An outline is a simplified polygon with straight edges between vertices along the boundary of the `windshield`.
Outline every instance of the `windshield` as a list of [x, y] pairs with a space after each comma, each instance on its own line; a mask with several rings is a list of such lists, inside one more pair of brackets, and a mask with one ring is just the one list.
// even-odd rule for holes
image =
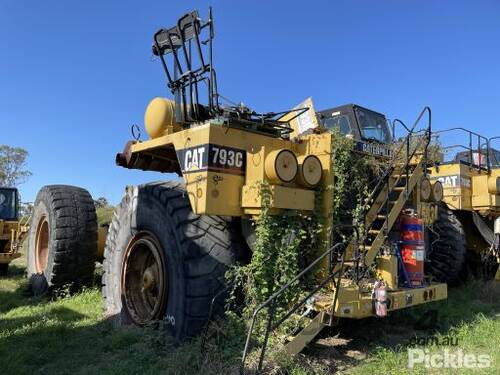
[[384, 143], [390, 143], [391, 138], [385, 117], [380, 114], [360, 108], [356, 108], [356, 114], [360, 128], [361, 134], [362, 137], [368, 140], [373, 140]]
[[0, 219], [7, 220], [13, 220], [17, 219], [16, 206], [17, 205], [16, 198], [16, 191], [12, 189], [4, 189], [0, 188]]
[[348, 117], [345, 115], [332, 115], [334, 116], [324, 119], [323, 124], [323, 126], [327, 129], [331, 131], [335, 129], [339, 130], [342, 134], [346, 135], [352, 133], [351, 128]]

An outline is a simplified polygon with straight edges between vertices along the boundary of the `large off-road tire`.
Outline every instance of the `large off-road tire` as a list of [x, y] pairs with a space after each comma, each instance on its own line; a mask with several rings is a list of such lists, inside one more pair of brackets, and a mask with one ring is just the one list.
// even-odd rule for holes
[[94, 203], [91, 196], [86, 190], [77, 187], [62, 185], [44, 186], [38, 193], [34, 206], [28, 242], [27, 260], [28, 276], [30, 280], [33, 293], [39, 295], [50, 289], [69, 287], [71, 291], [92, 283], [97, 251], [97, 221]]
[[432, 275], [434, 279], [440, 282], [445, 282], [450, 285], [456, 285], [460, 280], [465, 261], [466, 249], [466, 244], [465, 233], [462, 224], [452, 210], [451, 210], [443, 204], [438, 207], [438, 218], [433, 226], [432, 231], [428, 231], [428, 254], [427, 258], [428, 262], [425, 263], [426, 272]]
[[143, 326], [162, 320], [175, 339], [180, 340], [197, 335], [207, 322], [212, 301], [217, 295], [212, 316], [221, 315], [224, 306], [225, 272], [236, 261], [242, 249], [241, 235], [236, 232], [236, 223], [230, 219], [216, 216], [200, 216], [193, 213], [186, 193], [182, 184], [174, 182], [157, 182], [134, 187], [129, 187], [121, 203], [116, 209], [108, 234], [104, 256], [103, 302], [106, 315], [120, 324], [134, 324]]

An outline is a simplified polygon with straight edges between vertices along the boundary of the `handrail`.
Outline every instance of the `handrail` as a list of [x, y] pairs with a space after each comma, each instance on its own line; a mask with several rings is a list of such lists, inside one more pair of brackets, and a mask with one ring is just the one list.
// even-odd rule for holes
[[461, 127], [453, 127], [451, 128], [450, 128], [433, 132], [433, 134], [440, 134], [456, 130], [461, 130], [467, 133], [469, 133], [487, 141], [488, 141], [488, 138], [480, 134], [465, 128]]
[[392, 122], [392, 126], [393, 138], [395, 138], [395, 134], [396, 124], [398, 123], [402, 125], [409, 134], [410, 132], [410, 130], [402, 120], [395, 118]]
[[31, 220], [32, 215], [27, 215], [29, 216], [22, 217], [17, 223], [17, 228], [11, 230], [11, 234], [10, 249], [11, 252], [17, 252], [21, 243], [29, 228], [28, 224]]
[[[469, 136], [469, 144], [468, 149], [464, 146], [469, 152], [470, 161], [472, 166], [473, 156], [473, 151], [476, 150], [481, 155], [483, 146], [486, 146], [486, 168], [489, 173], [491, 168], [490, 163], [490, 142], [491, 138], [489, 139], [484, 136], [480, 134], [465, 128], [461, 127], [453, 127], [435, 132], [432, 135], [437, 136], [440, 134], [447, 133], [453, 131], [457, 131], [455, 130], [466, 132]], [[473, 147], [473, 136], [475, 136], [477, 141], [477, 149]]]
[[259, 360], [257, 371], [260, 371], [262, 368], [265, 351], [269, 337], [270, 332], [275, 329], [280, 325], [298, 309], [305, 304], [316, 293], [330, 282], [341, 269], [334, 272], [330, 268], [330, 274], [315, 288], [307, 296], [297, 303], [278, 322], [273, 324], [272, 319], [276, 308], [275, 303], [277, 298], [281, 296], [289, 287], [300, 279], [327, 256], [331, 256], [334, 251], [342, 248], [342, 263], [346, 247], [344, 243], [338, 243], [332, 246], [310, 264], [302, 271], [272, 295], [254, 310], [250, 327], [247, 335], [240, 369], [240, 373], [243, 374], [246, 361], [250, 345], [251, 338], [257, 317], [264, 308], [270, 305], [270, 309], [269, 318]]
[[[446, 151], [458, 148], [461, 148], [467, 151], [474, 151], [477, 149], [473, 149], [467, 146], [460, 144], [455, 144], [451, 145], [442, 147], [441, 148], [442, 151]], [[486, 152], [480, 151], [477, 153], [484, 155], [486, 155]]]
[[24, 217], [19, 220], [18, 225], [19, 230], [22, 227], [26, 226], [31, 220], [32, 215], [31, 214], [29, 215]]
[[[410, 173], [409, 168], [410, 162], [418, 150], [419, 150], [423, 140], [427, 141], [425, 148], [429, 145], [429, 138], [421, 138], [417, 145], [411, 154], [409, 154], [409, 142], [407, 142], [407, 160], [403, 168], [405, 171], [406, 182], [405, 185], [405, 193], [408, 197], [409, 193], [409, 185], [408, 187], [409, 180], [409, 175]], [[396, 186], [399, 183], [403, 175], [401, 173], [392, 185]], [[427, 173], [427, 166], [424, 164], [423, 168], [425, 173]], [[389, 187], [389, 183], [387, 182], [388, 189], [387, 194], [388, 194], [392, 191]], [[365, 240], [366, 238], [366, 234], [370, 227], [365, 227]], [[386, 200], [386, 209], [388, 206], [388, 197]], [[425, 155], [424, 159], [427, 160], [427, 158]], [[388, 181], [387, 176], [386, 179]], [[427, 151], [424, 152], [427, 153]]]
[[[369, 196], [365, 201], [371, 203], [374, 199], [376, 194], [380, 194], [381, 190], [382, 184], [387, 184], [387, 188], [386, 209], [388, 209], [388, 198], [391, 191], [389, 181], [389, 176], [394, 172], [396, 158], [402, 151], [405, 146], [406, 148], [406, 162], [403, 167], [406, 174], [406, 181], [404, 194], [409, 195], [409, 185], [410, 163], [415, 154], [420, 148], [425, 139], [424, 154], [424, 163], [423, 168], [426, 174], [427, 172], [427, 159], [428, 149], [431, 139], [432, 129], [431, 125], [432, 121], [432, 115], [430, 107], [426, 106], [422, 110], [412, 126], [408, 134], [393, 157], [392, 161], [386, 171], [379, 180], [377, 184]], [[424, 137], [420, 139], [410, 156], [410, 139], [415, 133], [415, 129], [418, 124], [426, 112], [428, 113], [428, 123], [424, 133]], [[364, 231], [363, 244], [366, 245], [366, 241], [369, 229], [373, 226], [373, 221], [369, 227], [366, 223], [366, 215], [365, 217], [365, 226]], [[394, 183], [395, 187], [401, 179], [402, 175], [400, 172], [398, 179]], [[400, 120], [396, 119], [395, 122], [399, 122], [407, 129], [406, 125]], [[383, 230], [387, 230], [386, 226]]]
[[[396, 156], [400, 154], [406, 145], [407, 157], [407, 164], [409, 164], [409, 147], [409, 142], [412, 135], [416, 127], [426, 112], [428, 113], [428, 125], [425, 131], [426, 135], [428, 136], [427, 143], [425, 147], [427, 153], [427, 147], [430, 142], [431, 126], [431, 111], [430, 107], [426, 106], [422, 110], [409, 131], [409, 133], [406, 137], [404, 143], [403, 141], [398, 149], [394, 154], [393, 158], [389, 166], [386, 171], [381, 177], [376, 185], [365, 201], [370, 202], [375, 198], [375, 194], [379, 192], [381, 186], [385, 181], [391, 175], [393, 171], [395, 166]], [[401, 120], [394, 120], [404, 124]], [[413, 157], [415, 150], [414, 152], [411, 157]]]
[[366, 201], [370, 202], [374, 198], [381, 186], [385, 179], [389, 177], [394, 169], [395, 165], [396, 156], [402, 152], [404, 146], [408, 146], [407, 145], [416, 127], [422, 118], [426, 111], [428, 114], [428, 125], [426, 131], [426, 133], [429, 137], [426, 147], [427, 152], [427, 147], [430, 141], [431, 125], [431, 110], [429, 106], [425, 106], [415, 121], [405, 139], [406, 142], [401, 143], [400, 147], [398, 149], [394, 154], [393, 158], [389, 166], [386, 171], [379, 180], [377, 184], [370, 194]]
[[[330, 244], [334, 242], [334, 234], [337, 233], [341, 234], [343, 230], [352, 230], [355, 236], [354, 249], [353, 253], [354, 273], [354, 280], [358, 281], [360, 277], [359, 276], [359, 271], [360, 255], [359, 249], [360, 235], [358, 227], [350, 224], [337, 224], [333, 226], [330, 235]], [[333, 271], [333, 260], [331, 256], [329, 266], [331, 271]], [[350, 243], [352, 246], [352, 240], [350, 240], [345, 243]]]

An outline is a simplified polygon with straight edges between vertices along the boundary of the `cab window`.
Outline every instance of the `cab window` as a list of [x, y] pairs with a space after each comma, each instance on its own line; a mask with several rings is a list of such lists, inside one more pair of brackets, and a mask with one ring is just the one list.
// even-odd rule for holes
[[14, 190], [6, 189], [7, 190], [0, 189], [0, 219], [7, 220], [13, 220], [17, 219], [16, 206], [17, 202], [16, 201], [16, 195]]
[[346, 135], [348, 134], [352, 134], [352, 131], [349, 119], [346, 115], [337, 115], [325, 119], [323, 124], [325, 128], [331, 131], [335, 129], [339, 130], [342, 134]]
[[368, 140], [374, 140], [383, 143], [389, 143], [391, 138], [387, 125], [385, 117], [376, 113], [358, 108], [357, 107], [356, 112], [357, 118], [360, 126], [361, 136]]

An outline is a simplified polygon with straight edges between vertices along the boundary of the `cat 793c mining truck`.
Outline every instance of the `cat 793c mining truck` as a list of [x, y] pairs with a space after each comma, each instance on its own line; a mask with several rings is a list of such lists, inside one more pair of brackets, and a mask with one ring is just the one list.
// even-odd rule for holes
[[[129, 188], [109, 229], [104, 257], [103, 291], [107, 313], [140, 325], [156, 319], [166, 319], [174, 336], [180, 338], [196, 334], [206, 324], [213, 299], [224, 287], [224, 271], [246, 251], [251, 252], [252, 234], [247, 223], [260, 215], [264, 206], [264, 188], [269, 198], [269, 213], [276, 215], [299, 213], [312, 215], [317, 209], [324, 223], [322, 237], [323, 249], [318, 249], [318, 257], [302, 272], [316, 272], [319, 282], [302, 304], [312, 300], [316, 318], [288, 344], [291, 352], [298, 352], [325, 325], [332, 324], [338, 317], [358, 319], [446, 298], [448, 285], [433, 280], [418, 267], [424, 262], [423, 228], [434, 222], [442, 194], [442, 184], [430, 182], [426, 152], [430, 139], [430, 109], [425, 108], [403, 142], [392, 151], [390, 129], [384, 116], [356, 105], [343, 106], [316, 113], [311, 100], [285, 112], [257, 113], [243, 106], [224, 107], [220, 105], [215, 72], [212, 61], [213, 19], [201, 21], [196, 11], [182, 16], [173, 28], [159, 30], [153, 37], [153, 54], [159, 58], [175, 100], [156, 98], [151, 101], [145, 113], [145, 127], [150, 140], [132, 140], [117, 157], [117, 164], [126, 168], [179, 174], [183, 181], [160, 182]], [[372, 187], [364, 217], [363, 229], [349, 245], [334, 242], [333, 202], [335, 191], [335, 167], [331, 158], [336, 141], [334, 127], [356, 139], [356, 151], [374, 154], [387, 158], [387, 165]], [[405, 250], [408, 263], [415, 263], [415, 270], [403, 268], [400, 228], [405, 231], [411, 251]], [[405, 147], [423, 118], [427, 123], [413, 147]], [[209, 91], [205, 104], [198, 102], [203, 90]], [[400, 224], [403, 212], [407, 212], [405, 224]], [[249, 246], [242, 244], [241, 237], [247, 239]]]
[[[150, 139], [129, 141], [116, 159], [118, 165], [125, 168], [177, 174], [181, 179], [128, 187], [109, 227], [104, 254], [103, 297], [106, 314], [125, 324], [146, 325], [157, 320], [164, 320], [173, 336], [180, 339], [198, 334], [212, 314], [222, 313], [227, 270], [237, 261], [250, 258], [255, 237], [252, 224], [266, 208], [271, 215], [318, 215], [323, 228], [317, 242], [316, 255], [296, 277], [280, 288], [254, 312], [254, 319], [269, 318], [268, 331], [273, 330], [290, 315], [307, 305], [312, 319], [287, 345], [288, 352], [297, 353], [324, 327], [335, 324], [338, 318], [357, 319], [385, 315], [389, 312], [447, 298], [447, 288], [440, 264], [452, 261], [454, 249], [443, 246], [432, 247], [438, 240], [428, 241], [426, 231], [434, 231], [440, 220], [452, 220], [442, 213], [443, 185], [434, 176], [428, 153], [431, 136], [431, 111], [426, 106], [400, 142], [394, 143], [385, 116], [354, 104], [316, 112], [311, 99], [285, 112], [257, 113], [242, 105], [221, 106], [212, 58], [213, 14], [204, 22], [195, 11], [182, 16], [174, 27], [154, 33], [152, 51], [163, 67], [174, 100], [157, 97], [146, 108], [144, 124]], [[340, 137], [352, 138], [359, 159], [369, 154], [385, 161], [384, 167], [373, 180], [366, 197], [362, 223], [356, 226], [349, 222], [338, 224], [333, 208], [336, 191], [336, 167], [331, 156]], [[61, 189], [47, 193], [51, 198], [41, 199], [64, 211], [64, 204], [75, 205], [68, 213], [70, 230], [61, 229], [55, 237], [47, 230], [49, 253], [57, 248], [56, 238], [63, 240], [59, 261], [64, 261], [63, 256], [79, 262], [70, 268], [83, 278], [95, 259], [96, 238], [95, 216], [90, 198], [80, 191], [68, 195]], [[301, 282], [306, 275], [314, 275], [315, 286], [282, 317], [274, 317], [272, 307], [291, 284]], [[50, 215], [52, 208], [47, 205], [33, 224], [47, 222], [47, 228], [59, 228], [50, 221], [65, 215]], [[73, 244], [79, 251], [70, 251], [72, 235], [80, 236]], [[244, 356], [248, 351], [252, 333], [250, 329]], [[339, 240], [339, 231], [349, 238], [347, 242]], [[39, 274], [46, 272], [41, 268], [34, 270]], [[59, 281], [71, 276], [63, 273]], [[500, 207], [496, 201], [489, 205]]]

